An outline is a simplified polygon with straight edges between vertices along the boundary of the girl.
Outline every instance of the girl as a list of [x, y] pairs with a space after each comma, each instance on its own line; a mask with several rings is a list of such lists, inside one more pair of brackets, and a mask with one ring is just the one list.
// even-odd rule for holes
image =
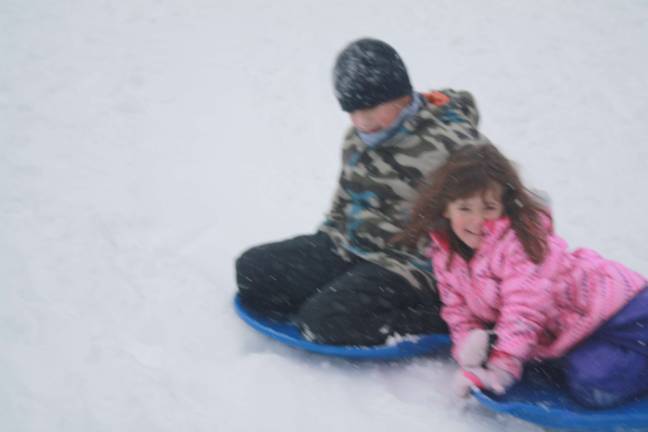
[[648, 391], [648, 292], [645, 278], [621, 265], [603, 258], [593, 251], [584, 249], [569, 252], [565, 241], [553, 233], [550, 216], [526, 190], [512, 164], [492, 145], [466, 145], [457, 150], [435, 174], [415, 205], [412, 220], [401, 237], [412, 243], [428, 233], [432, 236], [431, 256], [443, 305], [442, 316], [449, 326], [453, 343], [453, 355], [461, 367], [456, 380], [458, 393], [467, 395], [471, 384], [501, 394], [521, 377], [524, 364], [530, 360], [559, 359], [569, 390], [578, 401], [591, 407], [603, 407], [613, 405]]

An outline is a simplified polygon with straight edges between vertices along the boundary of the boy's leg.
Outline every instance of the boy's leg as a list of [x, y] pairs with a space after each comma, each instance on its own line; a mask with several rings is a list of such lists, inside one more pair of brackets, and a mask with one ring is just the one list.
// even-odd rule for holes
[[340, 274], [345, 272], [353, 264], [343, 260], [334, 251], [334, 245], [326, 234], [319, 232], [313, 235], [305, 235], [283, 241], [256, 246], [243, 253], [236, 261], [236, 274], [241, 302], [246, 306], [259, 313], [276, 319], [286, 319], [300, 307], [303, 302], [320, 288]]
[[589, 339], [570, 352], [563, 360], [566, 367], [566, 381], [574, 397], [583, 404], [591, 407], [600, 408], [611, 406], [642, 394], [648, 392], [648, 290], [644, 290], [602, 327]]
[[439, 315], [440, 303], [436, 294], [419, 290], [415, 288], [401, 276], [374, 264], [363, 261], [331, 282], [320, 292], [308, 299], [301, 308], [296, 318], [305, 336], [315, 342], [340, 345], [359, 345], [363, 346], [383, 344], [388, 336], [396, 334], [418, 334], [434, 332], [447, 332], [447, 328]]

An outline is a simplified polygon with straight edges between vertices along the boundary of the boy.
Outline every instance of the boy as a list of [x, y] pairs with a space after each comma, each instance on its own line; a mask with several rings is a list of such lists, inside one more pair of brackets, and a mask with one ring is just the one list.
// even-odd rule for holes
[[338, 186], [327, 218], [316, 233], [255, 247], [243, 253], [236, 263], [240, 299], [248, 308], [267, 316], [296, 322], [307, 339], [321, 343], [344, 345], [381, 345], [391, 336], [448, 331], [439, 315], [440, 303], [426, 251], [426, 242], [421, 242], [416, 249], [401, 247], [390, 241], [404, 227], [420, 181], [442, 164], [452, 150], [466, 143], [476, 144], [489, 142], [477, 131], [478, 113], [470, 93], [449, 90], [423, 95], [413, 91], [405, 65], [393, 47], [377, 39], [360, 39], [349, 44], [337, 57], [333, 76], [336, 96], [343, 110], [349, 113], [353, 127], [347, 132], [343, 145], [343, 163]]

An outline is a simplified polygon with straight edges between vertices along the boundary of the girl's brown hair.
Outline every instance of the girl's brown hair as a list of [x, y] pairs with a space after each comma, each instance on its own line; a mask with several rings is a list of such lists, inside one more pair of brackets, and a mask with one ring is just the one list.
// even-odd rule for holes
[[547, 231], [543, 226], [541, 214], [547, 212], [523, 185], [517, 172], [512, 163], [500, 153], [496, 147], [490, 144], [483, 145], [464, 145], [451, 154], [445, 164], [434, 172], [432, 176], [424, 181], [417, 200], [413, 208], [411, 219], [403, 231], [396, 237], [396, 241], [412, 245], [430, 232], [442, 232], [449, 241], [451, 253], [448, 263], [450, 266], [455, 252], [466, 258], [470, 257], [471, 252], [452, 231], [449, 222], [444, 214], [448, 204], [456, 200], [482, 194], [497, 185], [502, 187], [502, 201], [505, 215], [510, 218], [512, 228], [521, 242], [526, 253], [536, 265], [544, 260], [547, 247]]

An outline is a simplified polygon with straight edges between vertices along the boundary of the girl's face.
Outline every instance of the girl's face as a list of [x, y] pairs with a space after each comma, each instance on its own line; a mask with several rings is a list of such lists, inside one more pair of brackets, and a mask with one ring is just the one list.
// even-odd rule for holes
[[481, 243], [483, 235], [483, 225], [485, 221], [497, 219], [503, 215], [502, 192], [502, 188], [498, 185], [488, 189], [482, 194], [478, 194], [468, 198], [458, 199], [449, 203], [446, 208], [444, 216], [449, 219], [452, 230], [466, 245], [473, 249], [477, 249]]

